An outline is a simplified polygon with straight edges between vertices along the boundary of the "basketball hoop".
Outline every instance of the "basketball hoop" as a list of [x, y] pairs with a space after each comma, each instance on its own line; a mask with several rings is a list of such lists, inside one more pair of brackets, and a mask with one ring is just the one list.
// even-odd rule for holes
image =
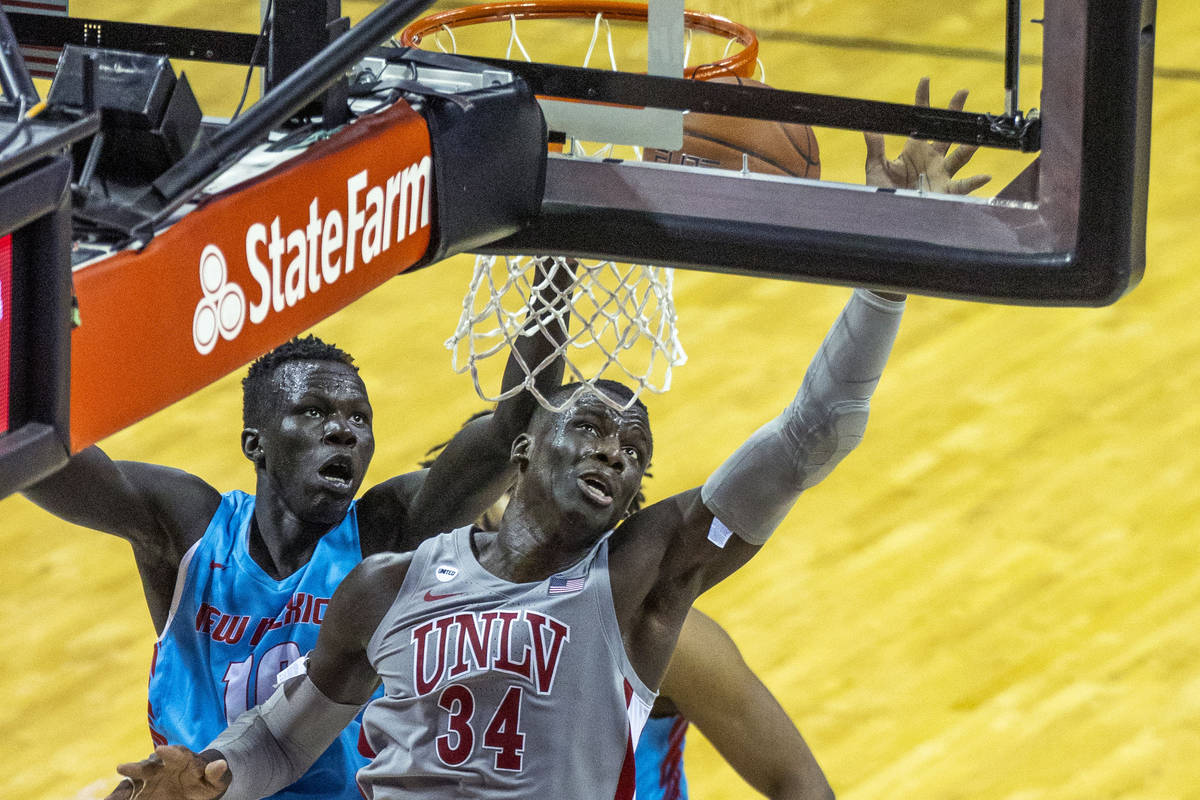
[[[630, 3], [611, 0], [510, 0], [483, 3], [436, 13], [415, 21], [401, 33], [400, 42], [403, 46], [420, 47], [424, 40], [432, 36], [439, 47], [446, 49], [445, 43], [438, 40], [438, 34], [445, 33], [450, 41], [448, 52], [457, 52], [453, 30], [457, 28], [487, 23], [508, 22], [510, 27], [509, 54], [515, 45], [527, 61], [532, 61], [518, 35], [517, 20], [590, 19], [595, 21], [595, 30], [608, 21], [648, 22], [649, 12], [647, 3]], [[724, 75], [751, 77], [756, 69], [759, 45], [755, 33], [747, 27], [718, 15], [684, 10], [684, 27], [689, 39], [693, 32], [703, 32], [728, 39], [727, 51], [740, 44], [741, 49], [712, 62], [684, 67], [684, 77], [705, 80]], [[582, 65], [587, 67], [597, 37], [594, 33]], [[609, 40], [610, 66], [617, 69]]]
[[[580, 391], [560, 404], [551, 404], [535, 387], [535, 377], [553, 361], [553, 357], [540, 364], [524, 364], [525, 382], [497, 396], [482, 387], [477, 366], [482, 360], [512, 348], [519, 335], [549, 335], [546, 326], [558, 322], [554, 315], [542, 314], [531, 327], [524, 322], [528, 301], [540, 287], [538, 263], [547, 259], [539, 256], [478, 256], [457, 329], [446, 345], [452, 352], [452, 366], [457, 373], [470, 372], [480, 398], [495, 402], [528, 388], [547, 409], [561, 410], [601, 378], [614, 378], [628, 384], [635, 394], [623, 407], [629, 407], [643, 390], [660, 393], [670, 389], [671, 370], [687, 361], [676, 331], [672, 269], [600, 260], [570, 259], [576, 271], [568, 287], [557, 298], [571, 304], [571, 334], [554, 355], [565, 360], [565, 380], [581, 382]], [[612, 22], [633, 26], [650, 24], [648, 4], [602, 0], [504, 0], [439, 12], [412, 23], [399, 35], [402, 46], [425, 46], [460, 55], [488, 55], [461, 48], [454, 31], [487, 23], [507, 24], [507, 36], [494, 36], [489, 43], [503, 47], [503, 58], [510, 58], [516, 50], [526, 61], [533, 61], [519, 34], [519, 21], [591, 20], [591, 40], [579, 37], [578, 47], [583, 53], [581, 66], [587, 67], [605, 35], [610, 68], [617, 71]], [[758, 38], [748, 27], [713, 14], [684, 10], [683, 76], [701, 81], [723, 76], [751, 77], [758, 67]], [[705, 63], [688, 65], [695, 32], [725, 39], [721, 58]], [[611, 142], [588, 154], [573, 135], [565, 148], [551, 144], [553, 150], [567, 157], [596, 158], [611, 154]], [[568, 259], [553, 256], [553, 269], [567, 269]], [[618, 408], [623, 406], [600, 392], [604, 401]]]
[[[660, 394], [670, 389], [671, 369], [687, 361], [678, 339], [672, 291], [674, 270], [644, 265], [553, 257], [506, 256], [478, 256], [457, 328], [445, 346], [452, 351], [452, 368], [458, 374], [469, 371], [480, 398], [495, 403], [528, 388], [545, 408], [560, 412], [602, 378], [618, 379], [633, 391], [633, 396], [623, 405], [602, 392], [599, 397], [616, 409], [628, 408], [644, 389]], [[554, 352], [538, 365], [519, 362], [526, 375], [524, 382], [494, 396], [484, 389], [479, 378], [479, 361], [511, 349], [519, 336], [546, 335], [561, 330], [561, 316], [568, 303], [571, 312], [570, 333]], [[580, 382], [580, 389], [555, 405], [534, 385], [537, 376], [560, 356], [565, 363], [565, 382]], [[526, 318], [531, 299], [537, 294], [544, 299], [537, 318], [527, 325]], [[567, 282], [557, 271], [574, 269], [574, 276]]]

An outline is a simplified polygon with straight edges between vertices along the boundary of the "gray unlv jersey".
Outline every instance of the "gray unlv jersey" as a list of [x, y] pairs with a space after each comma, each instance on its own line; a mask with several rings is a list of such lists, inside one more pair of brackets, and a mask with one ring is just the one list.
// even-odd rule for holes
[[479, 564], [472, 550], [468, 527], [425, 541], [415, 552], [402, 588], [368, 644], [367, 655], [383, 681], [385, 695], [371, 703], [364, 715], [361, 744], [376, 755], [358, 774], [360, 787], [369, 800], [480, 798], [491, 800], [526, 800], [544, 797], [583, 800], [632, 799], [634, 794], [634, 747], [655, 695], [636, 676], [625, 654], [614, 611], [609, 578], [607, 536], [573, 567], [539, 582], [514, 584], [493, 576]]

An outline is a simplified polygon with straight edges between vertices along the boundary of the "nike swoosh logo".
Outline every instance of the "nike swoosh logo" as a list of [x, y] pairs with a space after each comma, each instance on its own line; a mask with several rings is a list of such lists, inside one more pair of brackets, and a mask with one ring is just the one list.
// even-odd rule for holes
[[462, 593], [452, 593], [440, 595], [435, 594], [430, 590], [425, 593], [424, 598], [425, 602], [431, 602], [456, 596]]
[[210, 561], [209, 569], [224, 569], [225, 565], [215, 561]]

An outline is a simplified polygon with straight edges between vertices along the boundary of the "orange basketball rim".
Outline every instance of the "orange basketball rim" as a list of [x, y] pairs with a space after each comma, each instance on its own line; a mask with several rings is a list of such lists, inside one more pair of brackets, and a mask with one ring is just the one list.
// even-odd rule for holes
[[[414, 22], [401, 33], [400, 41], [404, 46], [419, 47], [424, 38], [439, 31], [478, 24], [522, 20], [566, 19], [570, 18], [593, 19], [598, 15], [606, 19], [647, 23], [649, 18], [648, 6], [644, 3], [619, 2], [615, 0], [510, 0], [503, 2], [483, 3], [436, 13]], [[741, 45], [741, 49], [714, 62], [684, 68], [684, 77], [705, 80], [724, 75], [752, 77], [756, 66], [759, 48], [757, 37], [751, 29], [741, 24], [715, 14], [684, 10], [684, 29], [714, 34]]]

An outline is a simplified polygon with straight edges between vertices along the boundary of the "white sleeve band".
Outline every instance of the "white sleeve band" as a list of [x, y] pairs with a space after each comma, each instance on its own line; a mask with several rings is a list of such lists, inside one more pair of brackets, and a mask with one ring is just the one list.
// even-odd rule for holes
[[256, 800], [279, 791], [299, 779], [358, 713], [361, 705], [336, 703], [324, 695], [306, 675], [294, 677], [281, 684], [266, 702], [245, 712], [208, 746], [224, 755], [232, 774], [232, 782], [221, 800]]
[[756, 545], [762, 545], [787, 514], [801, 492], [822, 480], [860, 441], [865, 428], [871, 398], [896, 337], [905, 302], [886, 299], [865, 290], [856, 290], [829, 332], [810, 365], [796, 397], [782, 414], [758, 430], [709, 477], [702, 488], [702, 499], [717, 518], [743, 540]]

